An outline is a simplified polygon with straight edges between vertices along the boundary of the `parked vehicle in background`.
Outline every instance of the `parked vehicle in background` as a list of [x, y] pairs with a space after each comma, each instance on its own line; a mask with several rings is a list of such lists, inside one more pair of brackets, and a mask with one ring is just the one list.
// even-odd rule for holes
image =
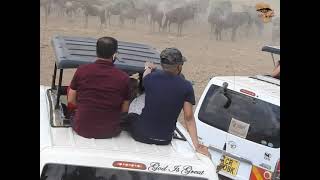
[[[203, 93], [198, 103], [195, 113], [198, 135], [202, 142], [207, 145], [212, 156], [212, 160], [215, 164], [219, 164], [217, 168], [220, 178], [224, 179], [259, 180], [259, 179], [268, 180], [280, 179], [280, 80], [268, 76], [258, 75], [253, 77], [245, 76], [229, 76], [213, 77], [208, 84]], [[280, 54], [280, 48], [268, 46], [263, 48], [264, 51]]]

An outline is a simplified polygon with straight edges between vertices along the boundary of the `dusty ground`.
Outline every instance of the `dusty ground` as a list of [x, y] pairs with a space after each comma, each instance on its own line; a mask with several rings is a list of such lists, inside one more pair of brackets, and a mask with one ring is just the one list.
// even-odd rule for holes
[[[45, 25], [43, 16], [41, 17], [40, 32], [40, 55], [41, 59], [40, 64], [40, 84], [46, 85], [50, 85], [55, 59], [53, 50], [51, 46], [51, 38], [55, 35], [61, 35], [84, 36], [90, 37], [113, 36], [119, 40], [144, 43], [148, 44], [156, 48], [160, 51], [166, 47], [177, 47], [182, 51], [183, 55], [187, 57], [188, 61], [183, 68], [183, 72], [188, 80], [194, 81], [194, 88], [197, 101], [210, 78], [214, 76], [229, 75], [244, 75], [267, 74], [271, 72], [273, 68], [273, 64], [270, 54], [261, 51], [261, 47], [266, 44], [270, 44], [270, 27], [267, 28], [264, 38], [253, 35], [249, 38], [240, 37], [234, 43], [229, 40], [229, 35], [225, 37], [223, 41], [216, 41], [215, 38], [210, 39], [209, 34], [209, 28], [208, 24], [204, 22], [200, 24], [188, 23], [183, 30], [183, 37], [176, 37], [175, 33], [154, 32], [150, 32], [149, 26], [145, 25], [141, 21], [135, 27], [127, 22], [124, 28], [119, 27], [115, 17], [112, 22], [113, 26], [105, 28], [101, 31], [97, 28], [99, 27], [97, 18], [93, 17], [89, 20], [89, 27], [85, 30], [83, 17], [79, 17], [71, 21], [65, 18], [54, 16], [49, 17], [47, 25]], [[64, 85], [69, 83], [74, 71], [70, 70], [65, 73], [64, 80]], [[176, 27], [174, 24], [172, 31], [176, 32]]]

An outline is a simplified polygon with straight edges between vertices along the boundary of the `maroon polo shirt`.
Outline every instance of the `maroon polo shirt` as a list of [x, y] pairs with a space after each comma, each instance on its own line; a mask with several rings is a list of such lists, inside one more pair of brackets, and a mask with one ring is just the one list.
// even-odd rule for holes
[[124, 100], [129, 100], [129, 86], [128, 88], [129, 79], [128, 75], [124, 72], [114, 67], [113, 63], [103, 60], [98, 59], [94, 63], [80, 66], [75, 73], [70, 85], [70, 88], [77, 91], [77, 110], [73, 122], [73, 129], [81, 136], [88, 138], [109, 138], [118, 135], [120, 132], [120, 122], [121, 106]]

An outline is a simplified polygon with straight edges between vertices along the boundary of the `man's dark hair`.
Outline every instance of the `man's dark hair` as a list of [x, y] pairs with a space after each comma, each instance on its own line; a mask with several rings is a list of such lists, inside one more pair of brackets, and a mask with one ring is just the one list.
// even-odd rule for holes
[[112, 57], [117, 51], [118, 47], [118, 42], [115, 38], [109, 37], [102, 37], [98, 39], [96, 45], [96, 49], [97, 57], [99, 58], [108, 59]]

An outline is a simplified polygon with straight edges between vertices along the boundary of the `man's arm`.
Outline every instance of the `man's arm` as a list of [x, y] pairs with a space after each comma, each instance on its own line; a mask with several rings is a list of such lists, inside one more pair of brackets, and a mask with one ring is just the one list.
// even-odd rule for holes
[[69, 91], [67, 100], [69, 105], [70, 104], [76, 105], [76, 99], [77, 91], [70, 88]]
[[121, 112], [126, 113], [128, 112], [129, 108], [129, 102], [130, 101], [126, 100], [122, 103], [121, 110]]
[[147, 75], [151, 73], [152, 71], [152, 70], [156, 69], [156, 67], [153, 63], [147, 62], [145, 64], [145, 70], [143, 74], [143, 78]]
[[199, 144], [198, 139], [196, 125], [195, 120], [193, 114], [193, 105], [189, 102], [185, 101], [184, 104], [183, 108], [184, 114], [184, 118], [186, 125], [187, 130], [189, 133], [192, 140], [192, 142], [197, 152], [198, 152], [205, 155], [209, 156], [209, 153], [207, 148], [202, 145]]
[[272, 73], [271, 76], [274, 77], [278, 76], [280, 73], [280, 65], [278, 65]]
[[128, 113], [130, 101], [131, 96], [130, 87], [130, 79], [128, 76], [124, 81], [125, 85], [123, 91], [123, 101], [121, 105], [121, 113], [126, 113], [124, 114]]
[[143, 78], [147, 75], [151, 73], [152, 69], [151, 71], [151, 68], [147, 67], [144, 72], [143, 74]]
[[73, 78], [72, 79], [69, 87], [68, 90], [67, 100], [69, 108], [73, 109], [76, 108], [76, 100], [78, 85], [78, 79], [79, 67], [74, 74]]

